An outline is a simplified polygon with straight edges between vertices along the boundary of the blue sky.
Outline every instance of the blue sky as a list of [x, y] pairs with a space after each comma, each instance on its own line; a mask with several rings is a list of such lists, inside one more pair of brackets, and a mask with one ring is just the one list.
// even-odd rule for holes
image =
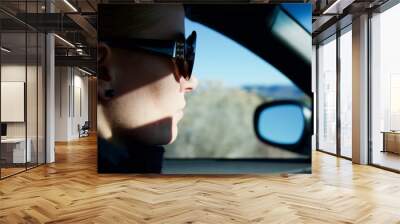
[[285, 9], [310, 33], [312, 32], [312, 5], [307, 3], [285, 3], [280, 5]]
[[[185, 19], [185, 27], [186, 33], [190, 34], [194, 29], [197, 33], [197, 40], [195, 64], [193, 70], [193, 74], [200, 80], [223, 80], [225, 84], [229, 86], [255, 85], [293, 85], [291, 81], [278, 70], [262, 59], [237, 43], [215, 31], [198, 23]], [[311, 9], [308, 4], [289, 4], [285, 4], [285, 8], [305, 27], [311, 28]], [[307, 12], [307, 8], [309, 8], [308, 13]]]

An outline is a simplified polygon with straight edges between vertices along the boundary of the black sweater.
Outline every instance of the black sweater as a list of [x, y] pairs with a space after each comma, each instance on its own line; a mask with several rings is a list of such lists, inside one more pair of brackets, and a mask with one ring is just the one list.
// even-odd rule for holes
[[101, 138], [98, 138], [98, 173], [161, 173], [164, 150], [164, 148], [160, 146], [147, 146], [140, 144], [134, 144], [128, 149], [116, 146]]

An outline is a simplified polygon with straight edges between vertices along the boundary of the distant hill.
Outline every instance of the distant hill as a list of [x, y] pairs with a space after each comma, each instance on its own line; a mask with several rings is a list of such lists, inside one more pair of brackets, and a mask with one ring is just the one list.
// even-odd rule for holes
[[294, 86], [286, 85], [273, 85], [269, 86], [261, 85], [243, 85], [242, 89], [249, 92], [254, 92], [261, 96], [265, 98], [272, 99], [300, 99], [304, 97], [304, 93], [298, 88]]

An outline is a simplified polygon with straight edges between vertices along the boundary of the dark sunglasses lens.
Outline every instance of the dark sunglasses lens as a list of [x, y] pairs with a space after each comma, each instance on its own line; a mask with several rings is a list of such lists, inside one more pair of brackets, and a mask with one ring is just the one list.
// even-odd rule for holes
[[191, 76], [194, 64], [195, 57], [196, 39], [196, 33], [197, 32], [193, 31], [186, 41], [185, 61], [185, 79], [189, 80]]

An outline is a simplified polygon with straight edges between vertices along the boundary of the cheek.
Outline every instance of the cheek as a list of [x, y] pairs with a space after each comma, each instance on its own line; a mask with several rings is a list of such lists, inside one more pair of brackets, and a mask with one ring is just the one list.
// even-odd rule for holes
[[114, 126], [116, 127], [135, 128], [155, 122], [162, 119], [171, 117], [181, 108], [184, 103], [184, 98], [182, 93], [180, 93], [180, 85], [175, 80], [174, 76], [172, 75], [167, 76], [162, 79], [132, 91], [126, 93], [120, 96], [115, 97], [108, 105]]
[[162, 79], [153, 86], [151, 92], [153, 101], [156, 109], [162, 110], [169, 115], [171, 115], [177, 111], [184, 103], [184, 97], [183, 93], [181, 93], [180, 89], [180, 85], [175, 79], [174, 75], [170, 74]]
[[[160, 96], [161, 100], [163, 93], [169, 93], [170, 88], [179, 85], [173, 74], [174, 66], [170, 60], [163, 57], [147, 54], [143, 52], [139, 54], [132, 53], [130, 54], [119, 54], [114, 62], [113, 71], [113, 85], [117, 91], [116, 95], [122, 95], [133, 90], [147, 88], [151, 88], [154, 93]], [[168, 87], [168, 91], [164, 89]]]
[[130, 129], [136, 128], [144, 125], [151, 122], [154, 118], [148, 116], [142, 108], [147, 106], [143, 104], [147, 103], [141, 100], [142, 98], [139, 93], [135, 91], [135, 92], [128, 93], [123, 96], [116, 97], [110, 101], [107, 105], [107, 110], [109, 110], [108, 116], [111, 120], [113, 128], [121, 128], [119, 127]]

